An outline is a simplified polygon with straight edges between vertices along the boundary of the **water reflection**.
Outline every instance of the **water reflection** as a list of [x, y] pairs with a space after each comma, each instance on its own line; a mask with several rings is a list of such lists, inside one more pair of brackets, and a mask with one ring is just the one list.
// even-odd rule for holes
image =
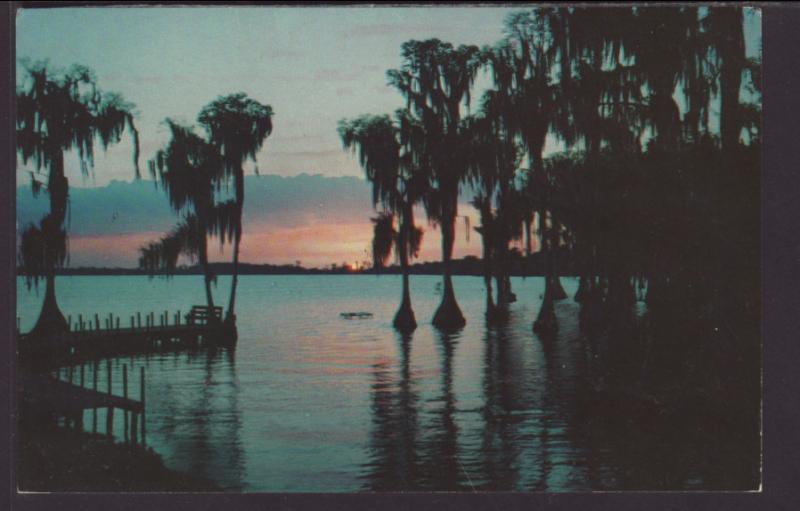
[[459, 456], [458, 434], [459, 430], [455, 420], [456, 400], [453, 390], [453, 358], [461, 333], [450, 334], [434, 330], [441, 361], [441, 386], [440, 393], [433, 403], [435, 407], [429, 413], [430, 419], [426, 421], [425, 430], [429, 432], [422, 444], [423, 456], [423, 463], [421, 471], [423, 488], [439, 488], [446, 491], [462, 489], [462, 484], [468, 484], [461, 478], [466, 475]]
[[[242, 326], [237, 350], [160, 353], [125, 361], [133, 372], [135, 363], [147, 365], [147, 441], [170, 468], [210, 478], [225, 489], [251, 491], [455, 490], [460, 491], [569, 491], [643, 489], [741, 489], [758, 485], [758, 417], [743, 416], [739, 395], [729, 390], [727, 399], [692, 399], [693, 379], [671, 392], [670, 402], [648, 402], [635, 383], [641, 374], [660, 378], [651, 368], [658, 366], [676, 382], [681, 382], [680, 365], [663, 362], [665, 358], [678, 359], [671, 336], [654, 341], [607, 336], [583, 337], [578, 328], [578, 304], [569, 298], [554, 305], [559, 327], [556, 337], [544, 341], [531, 332], [543, 289], [543, 279], [514, 280], [519, 300], [510, 306], [506, 323], [490, 327], [475, 319], [456, 335], [444, 335], [424, 323], [410, 336], [395, 334], [391, 327], [399, 281], [390, 276], [284, 277], [248, 276], [242, 279]], [[153, 293], [147, 279], [74, 278], [63, 283], [66, 308], [73, 314], [126, 298], [132, 308], [143, 294], [150, 293], [167, 303], [179, 295], [189, 301], [196, 291], [196, 279], [178, 277]], [[482, 317], [485, 305], [481, 278], [457, 277], [459, 301], [467, 318]], [[340, 310], [371, 310], [375, 318], [357, 322], [340, 319]], [[419, 311], [434, 310], [439, 299], [419, 291], [414, 304]], [[431, 290], [439, 278], [415, 275], [412, 285]], [[736, 357], [720, 342], [706, 346], [716, 356]], [[672, 335], [683, 345], [703, 344], [686, 335]], [[567, 279], [563, 283], [572, 296], [578, 283]], [[715, 376], [697, 357], [700, 372]], [[21, 310], [40, 310], [30, 303]], [[84, 303], [88, 296], [99, 303]]]
[[[242, 489], [244, 479], [244, 452], [241, 441], [241, 417], [234, 348], [209, 348], [173, 355], [174, 370], [165, 374], [168, 380], [158, 383], [158, 394], [154, 397], [159, 414], [152, 420], [159, 425], [154, 433], [156, 450], [166, 456], [171, 467], [214, 481], [224, 488], [233, 490]], [[184, 357], [187, 362], [179, 367], [176, 360]]]
[[400, 371], [399, 380], [393, 373], [393, 369], [388, 362], [383, 361], [372, 366], [373, 382], [371, 386], [373, 422], [373, 428], [370, 440], [371, 459], [367, 465], [368, 469], [366, 488], [372, 490], [396, 490], [413, 488], [417, 486], [418, 476], [417, 441], [418, 428], [417, 405], [419, 398], [410, 366], [410, 360], [413, 334], [397, 334], [400, 357]]

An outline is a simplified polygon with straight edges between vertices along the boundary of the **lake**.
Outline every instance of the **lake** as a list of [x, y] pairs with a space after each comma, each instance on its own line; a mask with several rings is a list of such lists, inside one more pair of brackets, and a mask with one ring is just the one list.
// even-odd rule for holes
[[[484, 292], [482, 278], [454, 277], [454, 287], [468, 325], [456, 335], [444, 336], [429, 324], [439, 299], [436, 276], [411, 276], [411, 294], [419, 328], [405, 339], [392, 329], [391, 322], [401, 296], [399, 275], [321, 275], [317, 276], [241, 276], [237, 304], [239, 339], [236, 349], [114, 358], [115, 375], [124, 363], [132, 370], [132, 397], [137, 398], [139, 367], [145, 366], [147, 387], [147, 444], [162, 456], [168, 467], [211, 479], [227, 489], [251, 492], [348, 492], [382, 490], [452, 490], [577, 491], [593, 489], [707, 489], [725, 485], [725, 467], [730, 465], [729, 445], [718, 445], [682, 432], [671, 424], [635, 424], [620, 428], [586, 405], [593, 346], [578, 334], [577, 305], [571, 298], [557, 303], [559, 330], [556, 340], [544, 344], [531, 330], [544, 292], [541, 277], [512, 278], [512, 287], [520, 299], [512, 305], [508, 326], [487, 329], [483, 320]], [[193, 304], [204, 303], [201, 276], [150, 279], [138, 276], [58, 277], [57, 294], [64, 315], [119, 314], [125, 322], [132, 312], [188, 311]], [[45, 289], [27, 290], [20, 278], [18, 282], [18, 312], [23, 333], [34, 325]], [[220, 277], [214, 300], [226, 306], [229, 277]], [[371, 311], [369, 319], [343, 319], [340, 312]], [[570, 298], [577, 288], [577, 278], [561, 279]], [[104, 361], [98, 378], [104, 390]]]

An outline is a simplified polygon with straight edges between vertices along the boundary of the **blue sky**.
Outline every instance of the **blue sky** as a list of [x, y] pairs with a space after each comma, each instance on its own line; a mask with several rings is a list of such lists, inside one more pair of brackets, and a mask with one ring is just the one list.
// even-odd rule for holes
[[[219, 95], [242, 91], [274, 108], [274, 131], [259, 156], [259, 172], [292, 175], [308, 172], [330, 175], [363, 175], [355, 160], [341, 149], [335, 126], [340, 118], [362, 114], [390, 112], [404, 105], [399, 94], [386, 85], [385, 70], [400, 66], [400, 45], [408, 39], [436, 37], [453, 43], [490, 44], [501, 38], [503, 19], [516, 8], [459, 7], [399, 8], [368, 7], [264, 8], [217, 7], [213, 8], [112, 8], [25, 9], [18, 12], [17, 25], [17, 55], [35, 60], [45, 59], [62, 68], [78, 62], [95, 69], [101, 88], [119, 92], [137, 105], [143, 161], [166, 141], [166, 132], [161, 122], [167, 116], [193, 123], [201, 108]], [[96, 160], [94, 179], [81, 179], [76, 159], [68, 161], [72, 186], [99, 186], [113, 179], [131, 180], [130, 142], [126, 140]]]
[[[492, 44], [501, 38], [504, 17], [522, 7], [508, 7], [244, 7], [130, 7], [21, 9], [17, 18], [17, 55], [35, 60], [47, 59], [55, 66], [67, 67], [77, 62], [95, 69], [101, 88], [117, 91], [137, 105], [144, 161], [167, 140], [163, 120], [166, 116], [193, 123], [200, 108], [220, 95], [241, 91], [273, 107], [275, 129], [259, 156], [259, 171], [289, 176], [307, 172], [329, 175], [363, 175], [354, 158], [342, 150], [335, 129], [337, 120], [365, 113], [385, 113], [403, 106], [401, 95], [386, 85], [385, 70], [400, 66], [400, 45], [407, 40], [434, 37], [457, 44]], [[97, 156], [94, 178], [82, 178], [76, 157], [68, 158], [68, 175], [73, 186], [101, 186], [114, 179], [132, 180], [129, 140]], [[754, 54], [760, 35], [760, 17], [755, 10], [746, 15], [749, 53]], [[486, 78], [477, 82], [475, 98], [488, 83]], [[18, 179], [25, 177], [19, 168]]]

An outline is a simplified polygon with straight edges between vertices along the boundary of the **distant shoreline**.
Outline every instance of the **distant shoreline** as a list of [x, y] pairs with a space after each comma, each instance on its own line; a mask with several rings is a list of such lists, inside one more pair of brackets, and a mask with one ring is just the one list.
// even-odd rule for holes
[[[296, 265], [283, 265], [239, 263], [239, 275], [370, 275], [383, 274], [396, 275], [402, 273], [398, 264], [376, 270], [372, 268], [362, 270], [339, 266], [324, 268], [307, 268]], [[57, 276], [150, 276], [157, 277], [187, 275], [203, 275], [202, 268], [198, 265], [177, 268], [173, 273], [159, 272], [152, 274], [138, 268], [79, 267], [75, 268], [64, 268], [57, 271]], [[545, 268], [537, 252], [526, 258], [518, 258], [508, 262], [510, 276], [545, 276]], [[483, 276], [484, 269], [482, 259], [472, 256], [452, 260], [452, 274], [458, 276]], [[416, 263], [410, 266], [409, 273], [413, 275], [442, 275], [442, 265], [440, 261]], [[213, 263], [211, 267], [213, 275], [232, 275], [232, 263]], [[560, 276], [575, 276], [568, 258], [564, 258], [559, 269]], [[21, 272], [17, 270], [17, 276], [24, 276]]]

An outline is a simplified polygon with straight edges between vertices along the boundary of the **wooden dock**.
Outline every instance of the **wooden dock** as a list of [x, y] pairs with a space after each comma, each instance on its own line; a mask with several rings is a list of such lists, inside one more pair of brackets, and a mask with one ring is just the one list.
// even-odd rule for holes
[[19, 335], [18, 349], [22, 364], [30, 363], [50, 365], [72, 360], [89, 360], [124, 355], [144, 354], [153, 352], [192, 349], [208, 346], [233, 346], [236, 342], [236, 330], [221, 321], [221, 310], [210, 316], [195, 311], [205, 308], [198, 306], [183, 318], [179, 312], [170, 315], [166, 311], [160, 315], [160, 322], [156, 324], [154, 313], [146, 314], [143, 326], [141, 313], [130, 316], [130, 327], [120, 327], [120, 317], [106, 316], [102, 329], [99, 315], [95, 314], [93, 322], [85, 322], [82, 316], [73, 324], [70, 316], [71, 331], [47, 336]]
[[[106, 380], [107, 392], [102, 392], [98, 388], [99, 363], [94, 363], [92, 372], [92, 388], [85, 388], [84, 365], [80, 366], [79, 386], [73, 382], [72, 366], [69, 371], [69, 381], [63, 381], [54, 376], [24, 372], [19, 374], [18, 383], [20, 420], [32, 430], [61, 422], [67, 428], [98, 433], [98, 409], [105, 409], [105, 431], [107, 436], [114, 437], [114, 418], [117, 411], [122, 413], [123, 423], [123, 438], [125, 442], [146, 444], [145, 407], [145, 382], [144, 367], [140, 367], [139, 390], [139, 401], [129, 398], [127, 365], [122, 365], [122, 378], [123, 396], [112, 394], [113, 385], [112, 366], [110, 360], [106, 365], [107, 376]], [[84, 428], [84, 414], [91, 410], [91, 428]]]

